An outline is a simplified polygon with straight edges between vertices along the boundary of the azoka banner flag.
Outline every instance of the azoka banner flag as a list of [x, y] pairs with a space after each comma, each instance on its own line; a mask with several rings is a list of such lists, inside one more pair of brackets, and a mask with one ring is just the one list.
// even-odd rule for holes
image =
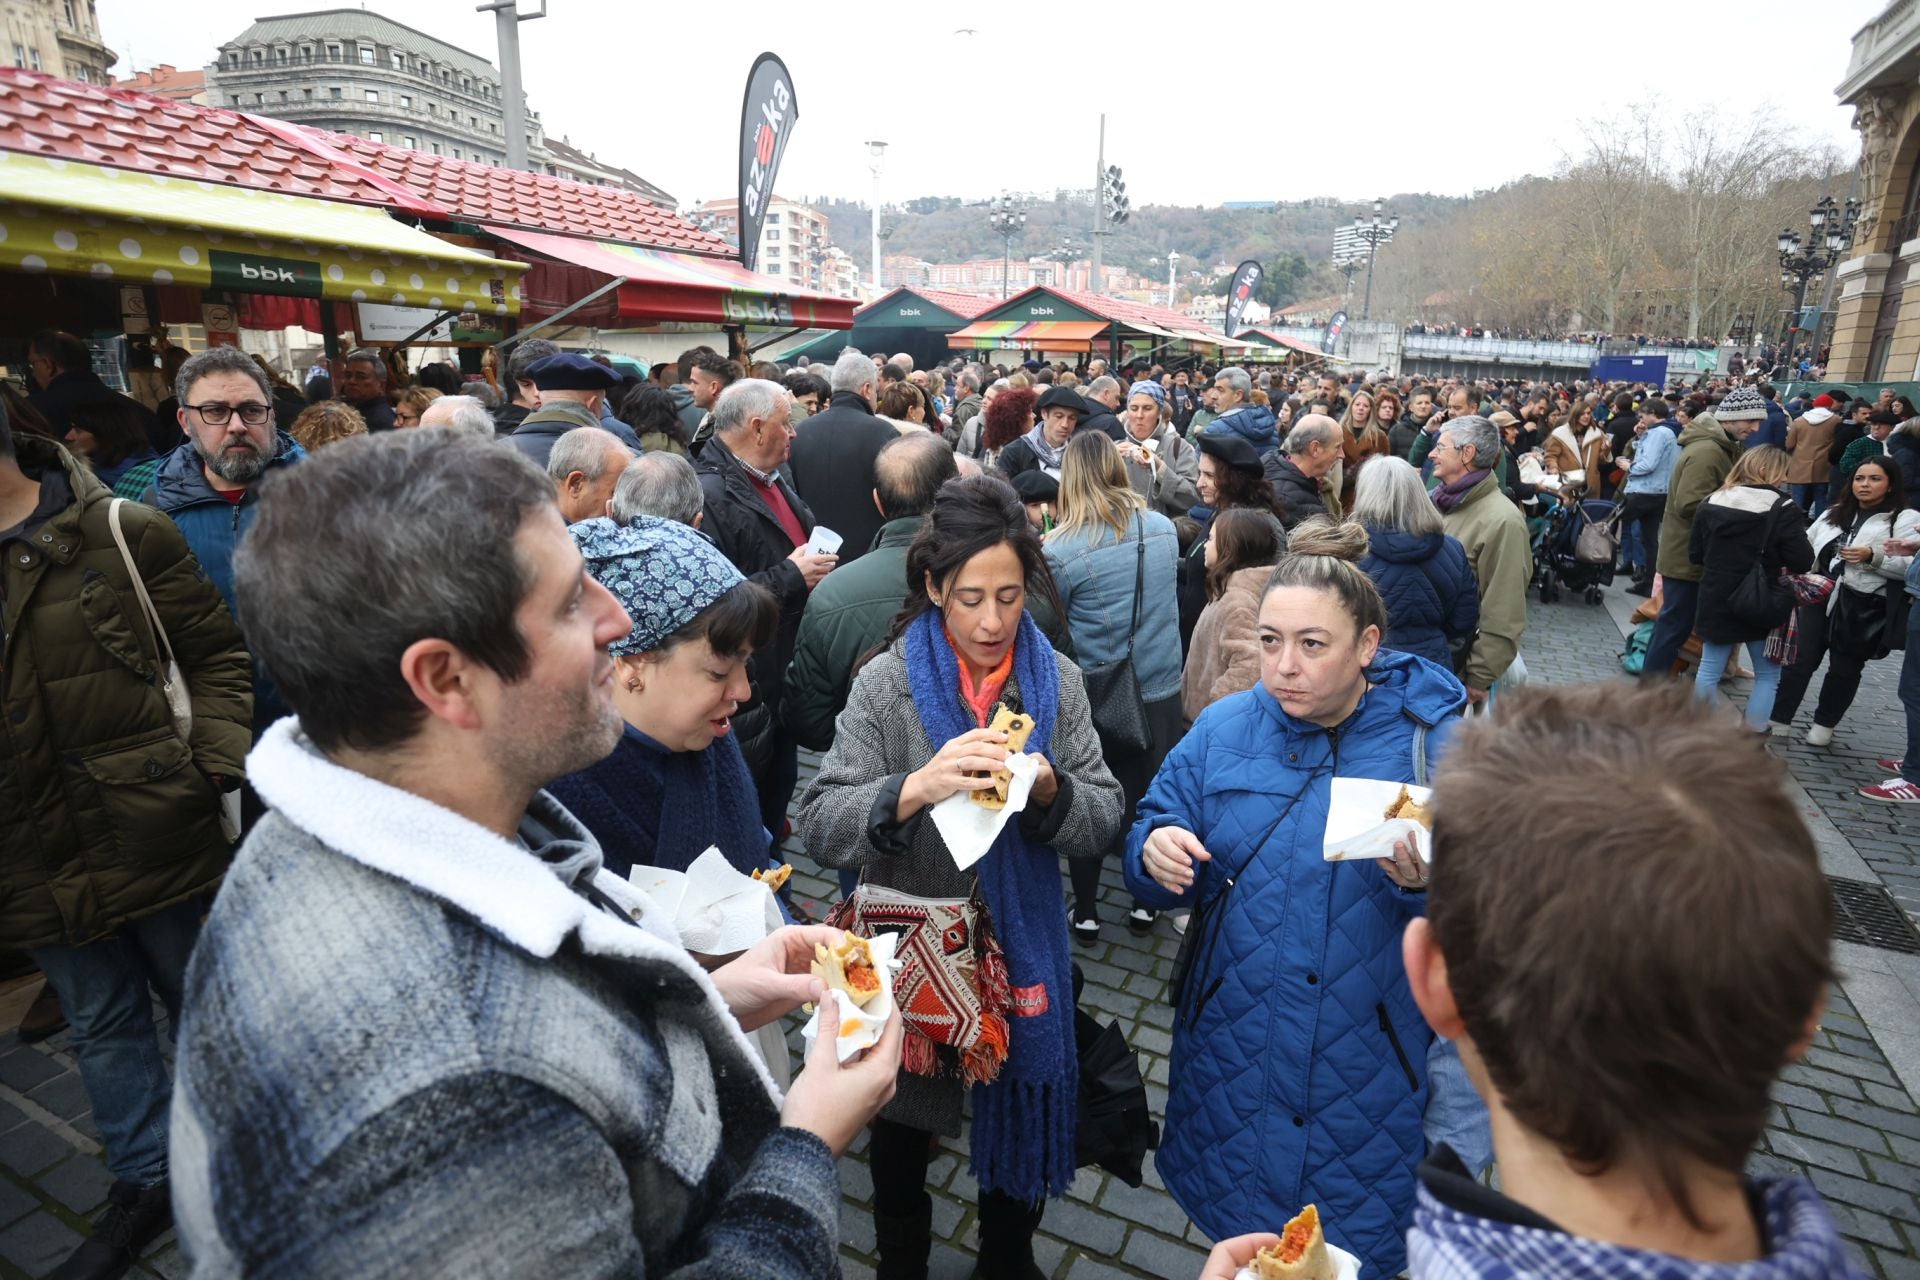
[[738, 226], [740, 259], [745, 269], [754, 270], [759, 253], [760, 235], [768, 203], [773, 198], [774, 181], [798, 112], [789, 71], [773, 53], [763, 53], [754, 63], [747, 82], [743, 108], [738, 193]]
[[1321, 349], [1325, 354], [1333, 354], [1340, 337], [1348, 322], [1348, 314], [1343, 310], [1336, 313], [1330, 318], [1322, 336]]
[[1243, 312], [1259, 285], [1264, 273], [1262, 266], [1257, 260], [1248, 260], [1241, 263], [1235, 273], [1228, 294], [1224, 333], [1230, 338], [1236, 335], [1241, 326]]

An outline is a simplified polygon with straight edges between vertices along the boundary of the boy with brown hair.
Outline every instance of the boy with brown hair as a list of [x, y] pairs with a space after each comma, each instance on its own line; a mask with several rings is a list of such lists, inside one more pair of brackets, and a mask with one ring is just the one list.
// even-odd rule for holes
[[[1682, 689], [1611, 684], [1519, 692], [1498, 721], [1478, 721], [1454, 736], [1436, 781], [1434, 847], [1427, 916], [1409, 924], [1402, 949], [1414, 997], [1435, 1031], [1453, 1040], [1490, 1111], [1502, 1191], [1474, 1182], [1444, 1146], [1425, 1161], [1409, 1248], [1414, 1280], [1479, 1280], [1492, 1277], [1829, 1278], [1859, 1276], [1816, 1189], [1802, 1177], [1748, 1178], [1743, 1171], [1762, 1134], [1777, 1073], [1803, 1053], [1817, 1029], [1829, 980], [1831, 907], [1813, 841], [1782, 784], [1781, 766], [1724, 718], [1703, 716]], [[1543, 807], [1516, 840], [1511, 825], [1511, 779], [1535, 777], [1543, 794], [1583, 791], [1636, 796], [1600, 841], [1578, 807]]]

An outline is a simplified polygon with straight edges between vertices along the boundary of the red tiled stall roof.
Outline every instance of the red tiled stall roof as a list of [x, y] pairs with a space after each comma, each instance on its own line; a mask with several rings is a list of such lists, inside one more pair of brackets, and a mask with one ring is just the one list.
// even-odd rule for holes
[[412, 209], [414, 204], [373, 174], [331, 162], [273, 128], [241, 113], [126, 90], [105, 88], [20, 69], [0, 68], [0, 149], [143, 172], [343, 201]]
[[308, 134], [449, 211], [456, 219], [640, 244], [672, 250], [735, 257], [735, 250], [724, 240], [628, 190], [465, 161], [365, 140], [355, 136], [305, 129]]
[[966, 319], [973, 319], [1000, 304], [999, 299], [954, 292], [907, 286], [908, 291], [914, 293], [928, 301]]

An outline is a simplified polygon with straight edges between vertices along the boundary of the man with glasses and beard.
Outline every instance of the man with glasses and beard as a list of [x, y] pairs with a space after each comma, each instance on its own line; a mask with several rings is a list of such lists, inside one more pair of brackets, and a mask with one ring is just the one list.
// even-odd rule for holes
[[[254, 359], [234, 347], [220, 346], [194, 356], [182, 366], [175, 382], [179, 421], [188, 443], [165, 457], [142, 501], [170, 516], [237, 619], [232, 566], [235, 549], [253, 520], [258, 482], [269, 470], [302, 461], [307, 453], [274, 423], [271, 388]], [[254, 736], [287, 712], [285, 706], [257, 665], [254, 674]]]

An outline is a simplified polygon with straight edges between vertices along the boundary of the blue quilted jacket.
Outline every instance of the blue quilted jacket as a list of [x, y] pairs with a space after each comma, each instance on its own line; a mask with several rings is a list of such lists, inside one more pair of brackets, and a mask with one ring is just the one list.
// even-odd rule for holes
[[1412, 653], [1451, 669], [1450, 639], [1472, 637], [1478, 625], [1480, 608], [1476, 579], [1461, 542], [1441, 532], [1423, 535], [1368, 525], [1369, 552], [1359, 563], [1381, 592], [1389, 621], [1383, 643], [1398, 651]]
[[[1423, 909], [1423, 898], [1399, 891], [1373, 863], [1323, 861], [1322, 848], [1332, 776], [1413, 781], [1417, 738], [1434, 761], [1466, 692], [1447, 670], [1411, 655], [1381, 649], [1368, 675], [1374, 686], [1348, 720], [1334, 731], [1291, 718], [1262, 685], [1207, 707], [1165, 762], [1140, 805], [1124, 859], [1127, 885], [1147, 906], [1171, 910], [1200, 894], [1212, 907], [1194, 942], [1195, 958], [1175, 1023], [1165, 1136], [1155, 1163], [1167, 1187], [1198, 1227], [1214, 1239], [1278, 1228], [1309, 1202], [1318, 1204], [1330, 1241], [1360, 1256], [1367, 1276], [1394, 1276], [1403, 1266], [1420, 1162], [1429, 1031], [1412, 1000], [1399, 953], [1403, 926]], [[1166, 824], [1191, 830], [1213, 856], [1183, 898], [1160, 888], [1142, 869], [1142, 847], [1149, 832]]]

